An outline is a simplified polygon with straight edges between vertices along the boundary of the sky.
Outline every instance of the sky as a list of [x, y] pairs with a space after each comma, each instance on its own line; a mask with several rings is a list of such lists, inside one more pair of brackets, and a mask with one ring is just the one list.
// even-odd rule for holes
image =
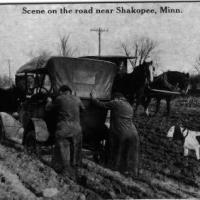
[[[9, 74], [9, 62], [10, 64], [12, 78], [14, 77], [16, 70], [35, 56], [38, 56], [41, 51], [49, 52], [53, 55], [58, 55], [58, 47], [59, 37], [65, 35], [70, 35], [69, 40], [70, 45], [77, 50], [76, 53], [77, 56], [98, 55], [98, 37], [97, 32], [90, 31], [91, 29], [100, 27], [109, 31], [103, 32], [101, 36], [101, 55], [125, 55], [120, 44], [125, 43], [129, 49], [136, 38], [147, 37], [157, 42], [157, 46], [152, 56], [158, 58], [159, 67], [156, 71], [161, 72], [168, 70], [175, 70], [192, 73], [195, 72], [194, 66], [196, 58], [200, 55], [200, 2], [195, 3], [111, 3], [89, 4], [22, 4], [0, 5], [0, 64], [0, 74]], [[157, 13], [149, 14], [116, 13], [116, 7], [122, 7], [125, 9], [131, 9], [132, 6], [135, 9], [154, 9]], [[180, 9], [182, 13], [170, 13], [164, 14], [159, 12], [161, 6], [167, 6], [174, 9]], [[23, 10], [44, 10], [45, 14], [23, 14]], [[96, 9], [114, 9], [113, 13], [101, 14], [95, 13]], [[92, 8], [94, 13], [75, 13], [75, 9], [82, 10], [88, 10]], [[72, 13], [61, 14], [59, 10], [64, 8], [68, 10], [72, 9]], [[47, 12], [55, 10], [58, 12], [52, 15]]]

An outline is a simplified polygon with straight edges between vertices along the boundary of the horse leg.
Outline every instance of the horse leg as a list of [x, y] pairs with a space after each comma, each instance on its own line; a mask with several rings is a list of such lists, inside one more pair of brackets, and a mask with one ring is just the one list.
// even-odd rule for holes
[[144, 97], [139, 96], [137, 97], [136, 98], [136, 103], [134, 113], [136, 115], [138, 107], [141, 103], [142, 105], [145, 100], [144, 101]]
[[102, 146], [101, 141], [100, 139], [96, 139], [94, 142], [95, 151], [94, 149], [94, 151], [93, 158], [95, 162], [100, 163], [101, 157], [101, 144]]
[[[138, 95], [135, 95], [135, 104], [134, 115], [136, 115], [139, 104], [140, 101]], [[133, 104], [132, 103], [132, 105], [133, 105]]]
[[170, 113], [170, 101], [171, 99], [170, 98], [166, 98], [167, 106], [167, 115], [171, 114]]
[[144, 93], [144, 89], [140, 89], [136, 94], [135, 96], [136, 102], [135, 111], [134, 109], [134, 114], [136, 114], [137, 110], [137, 109], [140, 104], [144, 106], [145, 98]]
[[151, 97], [147, 97], [146, 100], [144, 97], [143, 107], [144, 105], [144, 110], [147, 116], [149, 116], [150, 112], [149, 114], [149, 109], [148, 108], [151, 101]]
[[138, 107], [138, 105], [139, 105], [137, 100], [136, 99], [136, 103], [134, 111], [134, 115], [136, 115]]
[[157, 114], [160, 109], [160, 103], [161, 99], [159, 98], [157, 98], [156, 101], [156, 109], [154, 114]]

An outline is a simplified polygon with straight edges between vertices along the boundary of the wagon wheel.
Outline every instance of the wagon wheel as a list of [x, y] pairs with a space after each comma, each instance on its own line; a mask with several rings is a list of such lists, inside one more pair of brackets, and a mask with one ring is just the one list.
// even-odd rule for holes
[[34, 130], [31, 130], [27, 132], [25, 137], [24, 139], [24, 143], [25, 151], [26, 149], [27, 153], [32, 154], [37, 154], [35, 155], [39, 156], [39, 145], [37, 141], [36, 142], [36, 137], [35, 137], [36, 135]]

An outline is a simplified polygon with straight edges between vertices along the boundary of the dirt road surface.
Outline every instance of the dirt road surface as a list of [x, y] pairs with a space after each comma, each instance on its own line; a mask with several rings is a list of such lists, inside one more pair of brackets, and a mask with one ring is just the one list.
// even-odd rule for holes
[[19, 144], [19, 148], [9, 146], [4, 144], [0, 144], [0, 199], [17, 199], [21, 200], [34, 199], [71, 199], [75, 200], [96, 199], [136, 199], [153, 198], [157, 199], [172, 198], [200, 198], [200, 161], [197, 161], [193, 151], [188, 158], [183, 157], [183, 147], [177, 142], [170, 142], [166, 137], [166, 133], [170, 126], [175, 124], [180, 121], [186, 126], [191, 129], [200, 131], [200, 109], [197, 98], [196, 101], [184, 98], [174, 101], [172, 107], [172, 112], [170, 116], [165, 116], [163, 109], [158, 115], [151, 117], [147, 117], [139, 111], [138, 115], [134, 117], [134, 121], [139, 133], [141, 142], [140, 163], [140, 173], [138, 178], [128, 177], [123, 176], [119, 172], [113, 171], [95, 163], [86, 155], [83, 160], [83, 167], [78, 169], [77, 173], [78, 177], [76, 181], [71, 180], [70, 177], [63, 177], [56, 173], [48, 164], [51, 155], [44, 156], [42, 161], [35, 156], [27, 154]]

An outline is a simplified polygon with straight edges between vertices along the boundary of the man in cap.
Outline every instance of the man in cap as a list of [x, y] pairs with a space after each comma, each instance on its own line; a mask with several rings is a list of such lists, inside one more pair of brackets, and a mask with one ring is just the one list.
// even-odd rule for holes
[[110, 127], [111, 156], [112, 166], [117, 170], [124, 173], [130, 172], [132, 175], [136, 176], [138, 175], [139, 153], [139, 138], [138, 133], [133, 123], [133, 109], [132, 107], [121, 93], [115, 93], [112, 100], [108, 102], [101, 102], [94, 98], [94, 94], [91, 92], [91, 98], [93, 103], [97, 106], [107, 109], [111, 110]]
[[56, 114], [56, 128], [55, 137], [56, 139], [55, 150], [52, 161], [54, 165], [59, 163], [59, 167], [61, 171], [65, 174], [70, 175], [70, 173], [73, 173], [72, 167], [77, 166], [81, 164], [81, 158], [82, 136], [82, 131], [80, 123], [80, 110], [85, 108], [84, 107], [80, 99], [76, 96], [72, 95], [72, 90], [66, 85], [62, 85], [59, 90], [59, 94], [53, 103], [48, 97], [46, 108], [47, 111], [53, 109]]

